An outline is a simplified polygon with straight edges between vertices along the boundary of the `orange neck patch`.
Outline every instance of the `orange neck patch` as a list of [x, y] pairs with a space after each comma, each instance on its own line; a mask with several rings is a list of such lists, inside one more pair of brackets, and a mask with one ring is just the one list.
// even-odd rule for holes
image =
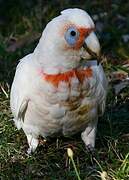
[[78, 78], [78, 80], [82, 83], [85, 78], [88, 78], [92, 77], [93, 73], [92, 69], [90, 68], [86, 68], [88, 69], [82, 69], [78, 70], [74, 69], [73, 70], [62, 73], [51, 75], [53, 74], [49, 74], [43, 73], [43, 78], [48, 82], [52, 84], [57, 87], [58, 87], [59, 83], [62, 81], [67, 82], [69, 85], [70, 83], [71, 78], [75, 78], [74, 77]]

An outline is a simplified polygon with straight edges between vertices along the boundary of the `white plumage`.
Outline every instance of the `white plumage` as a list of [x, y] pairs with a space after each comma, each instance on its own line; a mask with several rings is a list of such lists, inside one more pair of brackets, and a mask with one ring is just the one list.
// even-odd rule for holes
[[[68, 136], [80, 131], [82, 132], [82, 138], [86, 146], [94, 147], [95, 143], [95, 138], [98, 116], [103, 114], [105, 108], [105, 104], [107, 88], [107, 81], [101, 65], [97, 65], [97, 61], [88, 61], [82, 64], [80, 60], [82, 57], [88, 60], [90, 56], [87, 51], [83, 47], [83, 43], [86, 43], [91, 50], [97, 54], [99, 54], [100, 46], [97, 38], [93, 31], [94, 31], [94, 23], [88, 14], [84, 11], [80, 9], [68, 9], [61, 12], [62, 15], [55, 18], [47, 25], [37, 46], [33, 53], [26, 56], [21, 60], [17, 67], [11, 90], [11, 98], [10, 103], [12, 112], [14, 116], [14, 121], [18, 129], [22, 128], [26, 134], [29, 145], [29, 152], [34, 151], [38, 144], [38, 140], [39, 134], [45, 138], [56, 135], [61, 134]], [[67, 31], [68, 37], [65, 34]], [[70, 45], [71, 42], [75, 44]], [[73, 34], [71, 32], [75, 30]], [[69, 30], [70, 34], [68, 34]]]

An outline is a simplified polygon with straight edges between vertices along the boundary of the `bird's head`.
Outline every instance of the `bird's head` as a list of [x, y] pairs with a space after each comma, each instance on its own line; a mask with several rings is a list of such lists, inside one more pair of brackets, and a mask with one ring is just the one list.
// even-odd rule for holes
[[85, 45], [93, 52], [98, 55], [100, 51], [100, 45], [98, 40], [94, 32], [95, 28], [95, 26], [92, 19], [91, 18], [85, 11], [80, 9], [75, 8], [73, 9], [67, 9], [62, 11], [60, 16], [57, 17], [50, 21], [43, 32], [42, 36], [37, 47], [35, 51], [37, 55], [39, 60], [43, 65], [47, 73], [54, 73], [63, 72], [73, 68], [76, 68], [79, 64], [79, 63], [82, 58], [86, 59], [90, 59], [91, 55], [89, 54], [85, 48]]

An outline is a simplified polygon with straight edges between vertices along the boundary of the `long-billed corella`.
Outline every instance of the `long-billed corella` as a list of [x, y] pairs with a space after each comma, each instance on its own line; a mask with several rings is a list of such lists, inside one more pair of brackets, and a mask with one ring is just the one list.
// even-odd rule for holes
[[107, 81], [101, 65], [97, 63], [97, 59], [90, 61], [91, 56], [85, 48], [86, 47], [92, 52], [97, 55], [99, 55], [100, 49], [100, 44], [94, 32], [95, 26], [90, 16], [83, 10], [75, 8], [73, 9], [67, 9], [61, 12], [61, 14], [48, 23], [42, 34], [39, 42], [33, 53], [30, 54], [21, 59], [17, 67], [11, 90], [11, 109], [14, 117], [14, 121], [18, 129], [22, 128], [27, 137], [29, 146], [28, 153], [33, 152], [36, 148], [38, 144], [38, 137], [43, 136], [44, 138], [56, 136], [60, 135], [69, 136], [82, 131], [81, 137], [87, 147], [92, 149], [95, 145], [95, 140], [98, 117], [104, 113], [107, 89]]

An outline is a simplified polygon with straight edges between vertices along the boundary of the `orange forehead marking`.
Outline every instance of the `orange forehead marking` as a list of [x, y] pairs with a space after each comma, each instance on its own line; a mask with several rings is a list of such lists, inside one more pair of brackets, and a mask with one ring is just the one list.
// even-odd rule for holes
[[77, 70], [75, 69], [64, 73], [51, 75], [52, 74], [47, 74], [43, 73], [43, 78], [48, 82], [52, 84], [57, 87], [58, 87], [58, 86], [61, 81], [67, 82], [70, 86], [70, 82], [71, 78], [75, 77], [79, 79], [78, 80], [82, 83], [84, 79], [84, 78], [88, 78], [92, 77], [93, 73], [92, 69], [90, 68], [86, 68], [88, 69]]
[[77, 42], [74, 47], [75, 50], [76, 48], [76, 50], [80, 48], [83, 44], [85, 39], [94, 29], [92, 28], [88, 28], [80, 27], [82, 28], [78, 28], [78, 30], [80, 34], [79, 38]]

